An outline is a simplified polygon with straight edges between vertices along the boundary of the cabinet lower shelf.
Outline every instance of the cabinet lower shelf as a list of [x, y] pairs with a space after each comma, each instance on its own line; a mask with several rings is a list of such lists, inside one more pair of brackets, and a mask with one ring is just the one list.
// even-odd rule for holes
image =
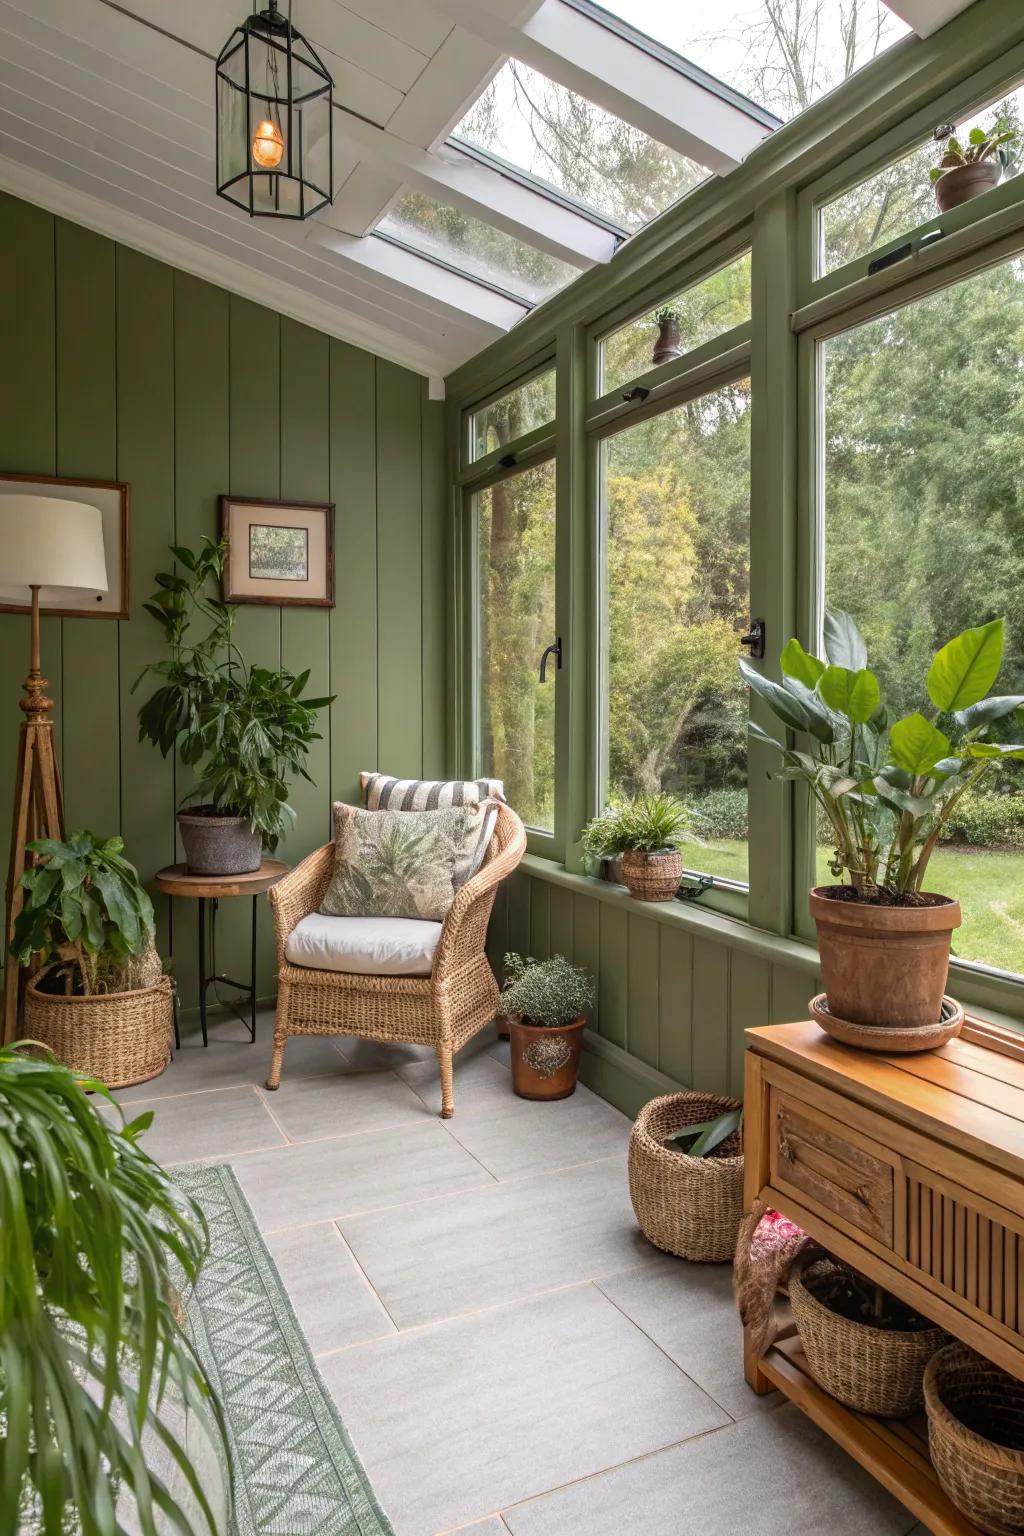
[[810, 1376], [798, 1337], [776, 1341], [759, 1362], [765, 1377], [908, 1508], [936, 1536], [980, 1536], [979, 1528], [958, 1512], [940, 1488], [928, 1455], [925, 1420], [896, 1421], [873, 1418], [845, 1407], [822, 1390]]

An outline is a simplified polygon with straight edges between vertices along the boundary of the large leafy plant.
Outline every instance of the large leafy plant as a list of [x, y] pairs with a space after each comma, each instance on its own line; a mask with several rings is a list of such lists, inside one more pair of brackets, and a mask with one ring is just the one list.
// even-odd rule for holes
[[75, 987], [88, 995], [102, 989], [104, 977], [115, 976], [131, 958], [151, 949], [154, 936], [154, 909], [133, 865], [123, 857], [122, 838], [98, 839], [86, 830], [71, 834], [67, 840], [38, 839], [27, 846], [40, 862], [26, 871], [21, 880], [27, 896], [15, 923], [11, 952], [20, 965], [28, 965], [36, 955], [44, 964], [56, 955], [70, 964]]
[[1024, 723], [1024, 695], [989, 696], [1002, 667], [1005, 621], [997, 619], [954, 637], [935, 654], [925, 679], [928, 706], [890, 723], [877, 676], [868, 668], [866, 645], [851, 616], [838, 610], [825, 615], [823, 659], [807, 653], [795, 638], [787, 642], [780, 659], [782, 684], [764, 677], [746, 660], [739, 664], [745, 679], [785, 726], [805, 736], [808, 750], [792, 748], [751, 723], [751, 735], [778, 750], [784, 764], [775, 777], [806, 781], [826, 816], [834, 841], [833, 874], [846, 877], [865, 898], [912, 902], [921, 890], [929, 859], [958, 801], [1005, 761], [1024, 758], [1024, 746], [1005, 738]]
[[[0, 1425], [0, 1531], [35, 1531], [40, 1536], [111, 1536], [125, 1529], [117, 1503], [119, 1493], [130, 1495], [140, 1536], [169, 1532], [197, 1536], [197, 1527], [151, 1466], [150, 1444], [159, 1445], [190, 1489], [202, 1533], [217, 1529], [209, 1500], [161, 1409], [170, 1386], [188, 1411], [200, 1415], [222, 1453], [225, 1449], [221, 1413], [191, 1344], [176, 1322], [172, 1278], [194, 1284], [207, 1250], [204, 1217], [137, 1144], [153, 1115], [148, 1112], [127, 1125], [104, 1085], [26, 1052], [25, 1043], [0, 1050]], [[107, 1122], [87, 1093], [105, 1100], [118, 1119]]]
[[[244, 815], [272, 851], [294, 815], [288, 803], [288, 780], [296, 774], [310, 781], [305, 765], [310, 745], [317, 740], [316, 713], [332, 699], [303, 697], [309, 675], [247, 665], [233, 637], [237, 609], [210, 594], [211, 585], [221, 580], [227, 545], [206, 540], [198, 553], [182, 546], [170, 547], [183, 572], [158, 572], [157, 589], [144, 608], [162, 626], [170, 658], [147, 666], [134, 686], [151, 673], [162, 683], [139, 710], [140, 739], [151, 740], [165, 757], [177, 747], [183, 763], [196, 769], [199, 781], [185, 803], [205, 801], [222, 813]], [[209, 626], [199, 639], [193, 639], [193, 626], [199, 619]]]

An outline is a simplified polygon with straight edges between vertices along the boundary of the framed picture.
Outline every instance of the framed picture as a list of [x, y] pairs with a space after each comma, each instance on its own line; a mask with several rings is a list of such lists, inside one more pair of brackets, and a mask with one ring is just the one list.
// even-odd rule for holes
[[[96, 507], [101, 513], [107, 580], [107, 591], [41, 587], [40, 592], [40, 610], [45, 615], [128, 619], [129, 487], [125, 482], [104, 481], [10, 473], [0, 473], [0, 497], [6, 493], [63, 499]], [[0, 552], [0, 612], [29, 612], [31, 604], [24, 588], [3, 583], [3, 560]]]
[[222, 496], [220, 500], [220, 536], [229, 544], [221, 594], [226, 602], [334, 607], [333, 504], [292, 503]]

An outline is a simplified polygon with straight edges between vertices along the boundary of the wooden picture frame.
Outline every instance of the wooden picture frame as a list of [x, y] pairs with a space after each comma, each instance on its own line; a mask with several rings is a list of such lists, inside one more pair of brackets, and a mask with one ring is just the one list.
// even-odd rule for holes
[[[63, 591], [59, 598], [47, 597], [47, 587], [40, 590], [40, 613], [45, 616], [129, 619], [129, 486], [126, 482], [5, 472], [0, 472], [0, 497], [8, 490], [12, 493], [54, 497], [96, 506], [101, 513], [108, 589], [105, 593], [84, 589], [80, 592]], [[25, 589], [4, 584], [0, 557], [0, 613], [30, 613], [31, 601]]]
[[219, 499], [219, 536], [228, 543], [221, 595], [225, 602], [286, 606], [334, 607], [335, 603], [334, 562], [334, 504], [281, 501], [221, 495]]

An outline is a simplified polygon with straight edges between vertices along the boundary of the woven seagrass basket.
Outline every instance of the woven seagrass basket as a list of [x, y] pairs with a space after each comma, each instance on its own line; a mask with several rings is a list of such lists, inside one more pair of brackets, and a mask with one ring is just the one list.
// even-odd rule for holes
[[741, 1133], [737, 1130], [716, 1150], [721, 1154], [697, 1159], [663, 1145], [666, 1136], [687, 1126], [700, 1124], [738, 1106], [737, 1099], [694, 1092], [660, 1096], [641, 1109], [631, 1132], [628, 1159], [629, 1183], [633, 1207], [644, 1236], [662, 1250], [692, 1260], [710, 1262], [733, 1259], [742, 1212], [743, 1163]]
[[941, 1487], [953, 1504], [988, 1536], [1020, 1536], [1024, 1531], [1024, 1384], [963, 1345], [955, 1342], [933, 1355], [924, 1376], [924, 1392], [929, 1430], [929, 1450]]
[[633, 898], [642, 901], [669, 901], [674, 898], [682, 880], [683, 866], [682, 854], [674, 850], [658, 853], [646, 853], [630, 850], [621, 854], [621, 866], [622, 878]]
[[810, 1254], [796, 1260], [789, 1278], [789, 1298], [811, 1375], [827, 1393], [846, 1405], [866, 1414], [897, 1418], [911, 1414], [922, 1405], [924, 1371], [931, 1357], [948, 1341], [948, 1334], [938, 1328], [902, 1331], [886, 1329], [849, 1319], [827, 1307], [814, 1293], [814, 1284], [839, 1269], [830, 1259]]
[[173, 1022], [172, 982], [165, 976], [152, 986], [132, 991], [78, 997], [40, 992], [38, 985], [43, 972], [27, 985], [25, 997], [25, 1036], [47, 1045], [66, 1066], [100, 1080], [110, 1088], [126, 1087], [158, 1076], [169, 1064]]

